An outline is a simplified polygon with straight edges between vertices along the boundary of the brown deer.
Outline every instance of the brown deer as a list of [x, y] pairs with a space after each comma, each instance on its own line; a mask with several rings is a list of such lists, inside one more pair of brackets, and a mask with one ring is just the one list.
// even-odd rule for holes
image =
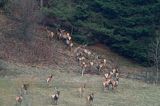
[[66, 44], [70, 51], [71, 51], [71, 50], [73, 47], [73, 42], [70, 40], [66, 39]]
[[86, 59], [83, 55], [82, 57], [77, 57], [78, 62], [80, 63]]
[[22, 85], [22, 90], [24, 90], [24, 94], [27, 94], [27, 91], [29, 87], [29, 84], [27, 83], [23, 84]]
[[16, 96], [16, 104], [20, 103], [19, 104], [21, 105], [23, 99], [22, 95], [18, 95], [20, 96]]
[[83, 96], [86, 86], [86, 84], [82, 84], [84, 85], [81, 85], [80, 89], [79, 87], [78, 89], [80, 96], [80, 97], [84, 97]]
[[48, 78], [46, 80], [49, 87], [49, 84], [53, 78], [53, 74], [49, 75], [51, 76], [48, 76]]
[[53, 103], [55, 103], [57, 106], [60, 94], [60, 91], [57, 91], [55, 94], [51, 95], [52, 104]]
[[71, 40], [71, 37], [69, 33], [64, 30], [60, 29], [58, 29], [58, 33], [57, 33], [59, 37], [59, 39], [66, 39]]
[[113, 89], [114, 91], [115, 87], [116, 89], [119, 83], [119, 78], [116, 78], [116, 80], [111, 79], [112, 91]]
[[118, 69], [114, 68], [112, 71], [113, 74], [115, 78], [119, 78], [119, 73]]
[[107, 80], [103, 81], [103, 84], [104, 92], [107, 87], [109, 91], [109, 87], [111, 83], [111, 79], [105, 79]]
[[106, 79], [111, 79], [113, 75], [113, 73], [111, 72], [107, 72], [109, 73], [104, 74], [105, 79], [108, 80]]
[[50, 32], [46, 26], [47, 36], [50, 40], [54, 38], [53, 37], [55, 36], [55, 33], [51, 31]]
[[83, 49], [83, 52], [89, 56], [91, 55], [91, 52], [89, 50], [85, 49]]
[[93, 104], [94, 97], [94, 93], [92, 93], [88, 95], [87, 98], [87, 104], [90, 105], [91, 105], [92, 102]]

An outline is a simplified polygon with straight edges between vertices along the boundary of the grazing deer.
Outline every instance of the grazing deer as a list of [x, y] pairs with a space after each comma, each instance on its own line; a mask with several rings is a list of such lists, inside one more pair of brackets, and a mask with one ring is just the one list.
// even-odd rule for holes
[[87, 104], [91, 105], [92, 102], [93, 104], [94, 97], [94, 93], [92, 93], [88, 95], [87, 98]]
[[22, 95], [18, 95], [20, 96], [16, 96], [16, 104], [20, 103], [19, 104], [21, 105], [23, 99]]
[[55, 103], [57, 106], [60, 94], [60, 91], [57, 91], [55, 94], [51, 95], [52, 104], [53, 103]]
[[47, 81], [46, 79], [48, 86], [51, 81], [53, 77], [53, 74], [52, 74], [47, 78]]
[[27, 94], [27, 91], [29, 87], [29, 86], [28, 82], [27, 84], [22, 84], [22, 90], [24, 90], [24, 94]]
[[82, 84], [84, 85], [81, 85], [80, 89], [79, 87], [78, 90], [81, 98], [82, 96], [83, 98], [83, 94], [85, 90], [86, 86], [86, 84]]

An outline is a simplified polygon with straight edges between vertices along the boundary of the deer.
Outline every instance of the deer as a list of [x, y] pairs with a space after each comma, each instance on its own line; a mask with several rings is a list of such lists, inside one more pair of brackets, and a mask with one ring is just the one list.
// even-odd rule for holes
[[23, 99], [22, 94], [18, 96], [16, 96], [16, 104], [20, 103], [19, 104], [21, 105]]
[[108, 60], [104, 59], [99, 60], [99, 56], [97, 56], [98, 61], [97, 59], [98, 63], [97, 61], [97, 68], [99, 72], [104, 71], [104, 68], [105, 70], [108, 66], [107, 65], [107, 61]]
[[66, 44], [68, 48], [69, 46], [70, 52], [73, 46], [73, 44], [71, 40], [66, 39]]
[[104, 92], [107, 87], [109, 91], [109, 87], [111, 83], [112, 85], [111, 80], [112, 79], [105, 79], [107, 80], [103, 81], [103, 84]]
[[108, 80], [106, 79], [111, 79], [113, 75], [113, 72], [109, 72], [105, 74], [104, 75], [105, 79]]
[[81, 98], [82, 96], [83, 98], [83, 94], [84, 92], [86, 87], [86, 83], [82, 85], [80, 86], [82, 87], [78, 88], [78, 90]]
[[53, 37], [55, 36], [55, 33], [51, 31], [50, 32], [46, 26], [46, 30], [48, 35], [47, 36], [50, 40], [54, 38]]
[[21, 85], [23, 86], [21, 87], [23, 91], [24, 89], [24, 94], [27, 94], [27, 91], [29, 87], [29, 84], [27, 83]]
[[114, 91], [115, 87], [116, 89], [119, 83], [119, 78], [116, 78], [116, 80], [111, 79], [112, 91], [113, 89]]
[[94, 93], [92, 93], [88, 95], [87, 98], [87, 104], [91, 105], [92, 102], [93, 104], [94, 97]]
[[89, 50], [85, 49], [83, 49], [83, 52], [89, 56], [91, 55], [91, 52]]
[[49, 84], [53, 78], [53, 74], [52, 73], [49, 77], [48, 75], [48, 78], [46, 79], [48, 86]]
[[78, 57], [77, 59], [79, 63], [80, 63], [86, 59], [83, 55], [82, 57]]
[[58, 33], [57, 34], [59, 35], [59, 39], [66, 39], [71, 40], [71, 37], [69, 33], [64, 30], [60, 29], [58, 29]]
[[86, 72], [87, 68], [91, 68], [94, 64], [94, 62], [92, 61], [88, 62], [86, 61], [82, 61], [82, 63], [80, 64], [82, 68], [82, 77], [84, 73], [85, 70]]
[[112, 73], [113, 73], [115, 78], [119, 78], [119, 73], [118, 69], [114, 68], [112, 71]]
[[57, 106], [60, 94], [60, 91], [55, 92], [57, 93], [51, 95], [52, 104], [53, 103], [55, 103]]

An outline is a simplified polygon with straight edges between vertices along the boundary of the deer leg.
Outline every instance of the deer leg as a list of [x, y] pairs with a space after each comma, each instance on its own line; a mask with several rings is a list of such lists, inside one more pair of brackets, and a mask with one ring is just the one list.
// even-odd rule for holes
[[84, 69], [83, 67], [82, 72], [82, 78], [84, 75], [85, 67]]

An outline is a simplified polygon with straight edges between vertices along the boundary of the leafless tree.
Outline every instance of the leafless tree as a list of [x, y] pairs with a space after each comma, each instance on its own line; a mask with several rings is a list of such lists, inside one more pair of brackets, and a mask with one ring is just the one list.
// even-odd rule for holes
[[20, 25], [18, 29], [19, 29], [18, 32], [21, 37], [24, 38], [30, 39], [34, 33], [35, 29], [35, 25], [39, 20], [40, 22], [40, 16], [41, 12], [40, 14], [40, 8], [39, 10], [38, 4], [36, 0], [10, 0], [9, 7], [9, 11], [11, 15], [10, 16], [14, 19], [16, 19], [16, 21], [20, 22]]
[[153, 75], [156, 75], [154, 77], [155, 83], [158, 83], [159, 79], [159, 73], [160, 69], [159, 71], [160, 65], [160, 37], [158, 34], [153, 41], [152, 39], [152, 43], [150, 44], [149, 55], [150, 59], [153, 61], [154, 67], [155, 67], [153, 71]]

